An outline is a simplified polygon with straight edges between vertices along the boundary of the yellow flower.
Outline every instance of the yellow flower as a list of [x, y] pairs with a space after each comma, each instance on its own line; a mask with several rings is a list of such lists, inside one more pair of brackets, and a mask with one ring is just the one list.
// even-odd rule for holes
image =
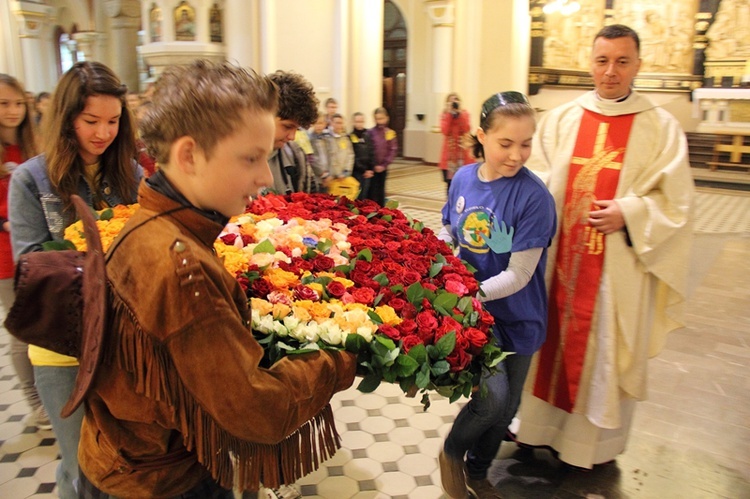
[[279, 320], [289, 315], [292, 310], [292, 308], [282, 303], [274, 303], [273, 306], [272, 312], [274, 319]]
[[265, 300], [258, 298], [250, 298], [250, 306], [252, 310], [257, 310], [261, 316], [270, 314], [273, 309], [273, 304]]
[[391, 326], [395, 326], [401, 323], [402, 319], [398, 317], [398, 316], [393, 308], [387, 305], [375, 307], [375, 312], [383, 321], [383, 323]]
[[294, 287], [299, 284], [299, 278], [293, 273], [276, 268], [271, 268], [264, 271], [263, 278], [269, 282], [275, 290], [286, 290]]

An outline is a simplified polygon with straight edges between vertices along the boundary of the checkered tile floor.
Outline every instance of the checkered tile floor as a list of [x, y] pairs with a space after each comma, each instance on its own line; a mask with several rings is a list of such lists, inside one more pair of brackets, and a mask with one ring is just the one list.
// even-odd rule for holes
[[[452, 404], [436, 395], [429, 411], [423, 412], [419, 399], [404, 398], [397, 387], [383, 384], [374, 394], [362, 394], [352, 388], [335, 396], [332, 402], [344, 447], [317, 471], [303, 478], [295, 485], [305, 497], [326, 499], [371, 498], [427, 499], [443, 497], [436, 457], [462, 403]], [[705, 470], [719, 477], [720, 484], [707, 477], [701, 485], [724, 491], [713, 495], [697, 494], [689, 479], [668, 481], [663, 491], [671, 490], [678, 495], [653, 494], [647, 483], [657, 477], [664, 480], [665, 473], [647, 475], [639, 470], [648, 467], [647, 460], [667, 454], [669, 461], [678, 447], [690, 445], [689, 439], [681, 438], [679, 444], [665, 443], [654, 456], [632, 452], [618, 460], [622, 476], [598, 476], [592, 471], [577, 489], [557, 475], [555, 469], [547, 466], [539, 476], [539, 464], [523, 478], [517, 471], [523, 468], [523, 463], [506, 459], [499, 461], [496, 471], [505, 473], [504, 464], [511, 464], [499, 487], [506, 497], [606, 497], [600, 492], [609, 491], [608, 497], [750, 497], [747, 481], [738, 480], [735, 473], [728, 473], [734, 459], [750, 464], [745, 444], [743, 458], [736, 449], [720, 468]], [[57, 446], [52, 432], [38, 431], [28, 423], [28, 407], [23, 399], [10, 363], [7, 332], [0, 328], [0, 497], [8, 499], [57, 497], [54, 481], [57, 458]], [[405, 162], [394, 166], [389, 175], [387, 196], [399, 201], [402, 209], [434, 230], [440, 228], [440, 210], [445, 200], [445, 187], [437, 167]], [[696, 232], [708, 235], [719, 234], [737, 236], [742, 240], [750, 234], [750, 196], [701, 191], [698, 195]], [[638, 440], [648, 429], [636, 419], [633, 438], [633, 449], [649, 445], [658, 435]], [[657, 400], [659, 410], [652, 413], [656, 419], [667, 403]], [[727, 446], [747, 439], [729, 436]], [[747, 407], [747, 392], [745, 388], [745, 403], [735, 402], [732, 407]], [[711, 447], [716, 447], [723, 436], [714, 436]], [[736, 425], [743, 432], [747, 430], [747, 420]], [[643, 403], [641, 412], [649, 415], [649, 403]], [[713, 307], [709, 303], [701, 303], [708, 315]], [[512, 450], [507, 443], [503, 448], [506, 455]], [[659, 357], [660, 361], [669, 358], [668, 353]], [[634, 489], [626, 477], [638, 484]], [[559, 478], [561, 485], [552, 483]]]

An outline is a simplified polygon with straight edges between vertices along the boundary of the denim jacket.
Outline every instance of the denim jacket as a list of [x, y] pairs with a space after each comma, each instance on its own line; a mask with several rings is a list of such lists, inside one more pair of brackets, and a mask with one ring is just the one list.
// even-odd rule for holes
[[[11, 227], [11, 242], [15, 261], [20, 255], [34, 251], [40, 251], [44, 242], [64, 239], [64, 229], [76, 220], [74, 209], [65, 211], [63, 202], [58, 192], [50, 185], [44, 154], [32, 158], [16, 168], [11, 179], [9, 197], [9, 216]], [[137, 199], [137, 187], [143, 177], [143, 170], [134, 160], [132, 165], [136, 170], [137, 183], [133, 186], [131, 199], [121, 199], [117, 193], [109, 187], [109, 182], [107, 178], [102, 179], [100, 197], [111, 206], [135, 203]], [[91, 190], [82, 174], [78, 186], [78, 193], [89, 206], [93, 205]]]

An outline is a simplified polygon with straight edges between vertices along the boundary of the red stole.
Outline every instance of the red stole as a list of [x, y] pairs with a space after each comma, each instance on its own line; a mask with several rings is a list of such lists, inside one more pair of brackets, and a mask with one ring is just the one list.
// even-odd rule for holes
[[534, 395], [567, 412], [572, 412], [578, 391], [604, 261], [605, 237], [587, 223], [589, 211], [598, 209], [592, 201], [614, 199], [627, 143], [635, 115], [607, 116], [584, 110], [569, 170], [564, 207], [562, 211], [557, 255], [550, 292], [548, 334], [540, 354], [534, 389]]

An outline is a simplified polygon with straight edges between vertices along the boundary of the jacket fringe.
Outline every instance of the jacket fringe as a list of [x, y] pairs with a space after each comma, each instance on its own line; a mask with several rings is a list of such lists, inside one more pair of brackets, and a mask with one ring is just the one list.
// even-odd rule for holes
[[[137, 393], [165, 403], [174, 409], [177, 429], [181, 432], [186, 449], [196, 455], [198, 460], [221, 486], [231, 490], [236, 485], [242, 490], [258, 490], [259, 485], [276, 488], [293, 482], [317, 469], [322, 462], [332, 457], [341, 446], [340, 437], [336, 431], [332, 409], [328, 404], [319, 413], [277, 444], [261, 444], [242, 440], [224, 430], [194, 399], [179, 378], [166, 348], [143, 331], [136, 318], [123, 301], [115, 297], [110, 289], [111, 324], [128, 325], [121, 329], [119, 337], [110, 337], [104, 356], [104, 362], [115, 365], [133, 375]], [[237, 483], [235, 483], [235, 464], [237, 469]]]

